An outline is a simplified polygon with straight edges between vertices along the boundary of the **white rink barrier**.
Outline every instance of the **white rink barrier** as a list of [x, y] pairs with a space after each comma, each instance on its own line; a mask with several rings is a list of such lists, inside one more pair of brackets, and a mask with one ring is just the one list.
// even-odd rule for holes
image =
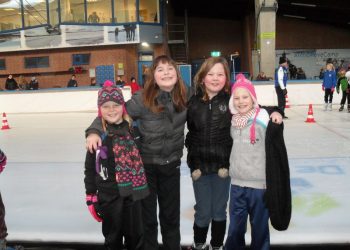
[[[59, 89], [49, 89], [34, 91], [6, 91], [0, 92], [0, 112], [13, 113], [30, 113], [53, 112], [68, 112], [91, 111], [97, 110], [97, 95], [98, 87], [77, 87], [79, 88]], [[321, 82], [310, 81], [296, 82], [291, 81], [287, 85], [289, 102], [291, 108], [295, 105], [310, 105], [308, 104], [319, 105], [324, 103], [324, 93], [321, 87]], [[264, 105], [270, 105], [277, 106], [277, 99], [273, 81], [268, 82], [253, 82], [255, 86], [259, 104]], [[126, 101], [131, 98], [131, 89], [128, 87], [123, 87], [123, 94]], [[339, 104], [341, 99], [341, 94], [334, 92], [333, 101], [334, 104]]]
[[[0, 92], [0, 111], [8, 113], [31, 113], [54, 112], [68, 112], [91, 111], [97, 111], [97, 95], [99, 88], [95, 87], [77, 87], [79, 88], [59, 89], [50, 89], [34, 91], [6, 91]], [[130, 87], [125, 87], [122, 89], [124, 98], [127, 102], [131, 97], [131, 91]]]

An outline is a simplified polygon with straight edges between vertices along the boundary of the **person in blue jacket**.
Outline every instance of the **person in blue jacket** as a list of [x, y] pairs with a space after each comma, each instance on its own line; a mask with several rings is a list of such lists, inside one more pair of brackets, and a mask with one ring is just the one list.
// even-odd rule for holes
[[336, 86], [337, 80], [336, 74], [332, 63], [328, 63], [326, 67], [326, 72], [325, 70], [322, 84], [322, 89], [325, 93], [324, 98], [325, 103], [324, 104], [324, 111], [328, 111], [326, 110], [332, 111], [332, 102], [334, 90]]

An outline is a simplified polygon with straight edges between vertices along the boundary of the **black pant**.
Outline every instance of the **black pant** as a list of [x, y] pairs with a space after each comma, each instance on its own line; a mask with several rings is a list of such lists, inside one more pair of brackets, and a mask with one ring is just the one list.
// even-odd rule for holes
[[2, 200], [1, 193], [0, 194], [0, 240], [1, 240], [5, 239], [8, 234], [7, 233], [7, 229], [5, 221], [5, 208]]
[[332, 103], [333, 95], [333, 93], [331, 89], [330, 88], [326, 88], [325, 90], [325, 94], [324, 99], [325, 103]]
[[109, 250], [123, 250], [123, 238], [124, 236], [126, 249], [131, 250], [143, 250], [143, 236], [142, 209], [140, 201], [132, 201], [131, 197], [126, 198], [115, 195], [99, 192], [98, 196], [101, 212], [103, 217], [102, 228], [102, 232], [105, 238], [105, 247]]
[[279, 109], [283, 112], [284, 115], [285, 105], [286, 107], [286, 101], [285, 96], [282, 89], [278, 86], [279, 87], [275, 87], [278, 101], [278, 105]]
[[146, 176], [150, 190], [150, 195], [145, 198], [142, 202], [145, 240], [144, 249], [147, 250], [159, 250], [158, 239], [157, 203], [159, 203], [159, 218], [163, 244], [163, 248], [169, 250], [177, 250], [181, 249], [180, 244], [180, 166], [179, 168], [180, 162], [164, 165], [145, 165]]
[[342, 96], [341, 103], [339, 104], [344, 105], [346, 101], [346, 98], [349, 106], [350, 103], [350, 90], [348, 94], [346, 91], [342, 91]]

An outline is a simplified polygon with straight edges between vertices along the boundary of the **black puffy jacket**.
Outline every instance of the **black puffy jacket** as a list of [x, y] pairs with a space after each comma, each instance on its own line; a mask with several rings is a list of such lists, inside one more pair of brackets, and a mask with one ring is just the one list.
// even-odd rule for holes
[[218, 169], [223, 167], [229, 169], [229, 160], [232, 144], [232, 139], [230, 135], [231, 120], [232, 116], [229, 109], [228, 105], [230, 97], [228, 93], [222, 91], [210, 100], [206, 102], [202, 100], [203, 95], [200, 93], [192, 96], [188, 104], [187, 119], [187, 126], [189, 131], [186, 136], [186, 140], [185, 144], [188, 150], [187, 161], [188, 165], [192, 171], [199, 168], [204, 175], [208, 174], [217, 173]]

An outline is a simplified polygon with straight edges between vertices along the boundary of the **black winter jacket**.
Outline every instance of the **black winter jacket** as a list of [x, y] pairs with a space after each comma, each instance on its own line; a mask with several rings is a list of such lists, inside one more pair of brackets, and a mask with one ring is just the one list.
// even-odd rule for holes
[[196, 169], [200, 169], [203, 175], [217, 173], [219, 168], [229, 168], [229, 160], [232, 144], [232, 139], [230, 135], [231, 120], [232, 116], [228, 106], [230, 96], [227, 92], [226, 94], [223, 90], [210, 100], [206, 102], [202, 100], [203, 94], [199, 93], [192, 96], [188, 104], [187, 121], [187, 126], [189, 131], [186, 136], [186, 140], [185, 144], [188, 150], [187, 161], [188, 165], [192, 172]]
[[19, 88], [17, 83], [15, 79], [13, 78], [9, 79], [11, 78], [7, 78], [5, 84], [5, 89], [8, 90], [15, 90]]
[[[115, 179], [115, 158], [113, 150], [113, 142], [112, 136], [106, 136], [103, 142], [103, 146], [107, 146], [108, 150], [107, 155], [107, 160], [100, 159], [101, 164], [107, 169], [108, 174], [108, 178], [104, 181], [100, 175], [96, 173], [95, 160], [96, 162], [96, 153], [91, 153], [87, 151], [85, 162], [85, 172], [84, 170], [85, 177], [84, 179], [86, 194], [95, 194], [97, 191], [112, 194], [119, 196], [118, 184]], [[118, 125], [109, 125], [114, 126], [116, 131], [117, 129], [121, 133], [128, 133], [128, 124], [125, 120], [124, 122]]]
[[269, 212], [271, 224], [276, 230], [286, 230], [288, 227], [290, 222], [292, 210], [291, 200], [290, 173], [289, 168], [288, 157], [283, 135], [283, 125], [274, 124], [270, 120], [266, 133], [265, 147], [266, 151], [266, 183], [265, 202]]
[[[126, 104], [126, 110], [131, 117], [138, 122], [138, 127], [141, 138], [139, 150], [144, 164], [150, 164], [163, 165], [176, 162], [180, 163], [181, 158], [183, 154], [184, 140], [184, 128], [186, 121], [186, 110], [177, 113], [173, 104], [172, 98], [170, 93], [162, 91], [161, 90], [157, 98], [158, 103], [165, 107], [164, 111], [160, 113], [154, 113], [144, 106], [142, 98], [142, 90], [135, 93], [132, 97]], [[86, 131], [87, 134], [96, 132], [95, 133], [102, 135], [103, 132], [100, 118], [96, 118], [90, 127]]]

